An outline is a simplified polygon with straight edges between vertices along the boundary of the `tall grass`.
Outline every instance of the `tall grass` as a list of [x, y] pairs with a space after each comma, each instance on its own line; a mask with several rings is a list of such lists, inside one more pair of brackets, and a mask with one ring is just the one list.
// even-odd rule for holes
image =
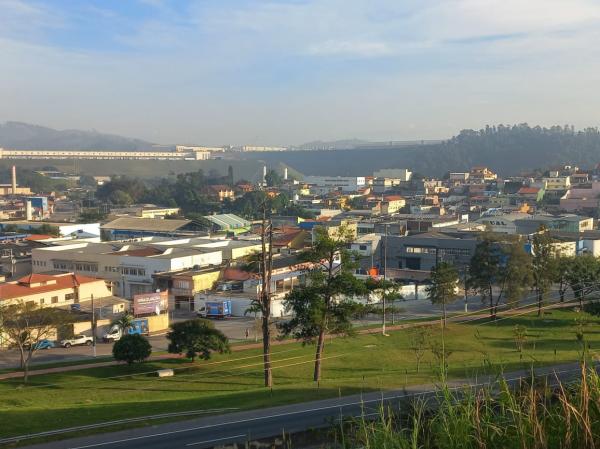
[[342, 441], [345, 448], [378, 449], [514, 449], [585, 449], [600, 448], [600, 377], [594, 369], [588, 368], [582, 363], [581, 373], [576, 381], [567, 383], [554, 379], [533, 379], [512, 385], [502, 380], [494, 386], [476, 389], [453, 390], [443, 386], [434, 398], [414, 400], [406, 410], [381, 408], [376, 420], [363, 418], [341, 425], [336, 441]]

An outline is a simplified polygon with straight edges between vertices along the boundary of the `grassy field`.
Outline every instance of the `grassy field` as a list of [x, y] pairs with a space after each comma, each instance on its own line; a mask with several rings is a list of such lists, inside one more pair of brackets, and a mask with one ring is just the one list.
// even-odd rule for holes
[[[275, 386], [271, 392], [262, 388], [262, 368], [259, 350], [251, 350], [215, 357], [207, 362], [200, 361], [192, 365], [184, 360], [170, 360], [142, 364], [133, 367], [117, 366], [75, 371], [59, 374], [33, 376], [28, 386], [22, 386], [19, 380], [0, 381], [0, 436], [5, 437], [84, 424], [177, 411], [222, 408], [254, 408], [382, 389], [402, 388], [406, 385], [435, 382], [439, 363], [431, 351], [426, 351], [419, 374], [406, 330], [400, 330], [387, 337], [377, 334], [327, 341], [322, 382], [318, 385], [311, 383], [313, 347], [293, 344], [277, 347], [273, 350]], [[576, 336], [581, 318], [585, 319], [584, 332], [592, 352], [600, 347], [600, 320], [582, 313], [555, 310], [541, 318], [530, 316], [502, 319], [495, 323], [484, 321], [449, 325], [445, 332], [445, 347], [449, 351], [448, 372], [451, 379], [503, 371], [507, 372], [536, 365], [559, 363], [578, 360], [580, 348]], [[513, 332], [516, 324], [527, 327], [528, 338], [522, 353], [517, 352]], [[147, 373], [166, 366], [177, 370], [175, 377], [159, 379]], [[432, 328], [432, 340], [440, 342], [440, 328]]]

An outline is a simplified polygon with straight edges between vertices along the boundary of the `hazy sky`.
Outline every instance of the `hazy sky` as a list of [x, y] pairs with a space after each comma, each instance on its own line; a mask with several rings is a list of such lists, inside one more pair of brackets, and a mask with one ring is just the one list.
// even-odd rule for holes
[[463, 128], [478, 128], [487, 124], [525, 122], [544, 125], [573, 123], [576, 127], [597, 126], [600, 121], [600, 0], [291, 0], [283, 1], [171, 0], [0, 0], [0, 121], [19, 120], [60, 128], [96, 129], [165, 143], [232, 144], [291, 144], [316, 139], [359, 138], [381, 140], [448, 137]]

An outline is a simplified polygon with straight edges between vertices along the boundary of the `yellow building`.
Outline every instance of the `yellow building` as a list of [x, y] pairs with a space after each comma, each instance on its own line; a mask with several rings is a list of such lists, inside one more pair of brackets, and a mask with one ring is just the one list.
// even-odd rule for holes
[[33, 274], [24, 277], [16, 281], [0, 284], [0, 304], [13, 304], [21, 302], [34, 304], [40, 307], [57, 307], [89, 301], [93, 298], [98, 299], [113, 296], [111, 291], [104, 280], [71, 273], [66, 273], [57, 275]]

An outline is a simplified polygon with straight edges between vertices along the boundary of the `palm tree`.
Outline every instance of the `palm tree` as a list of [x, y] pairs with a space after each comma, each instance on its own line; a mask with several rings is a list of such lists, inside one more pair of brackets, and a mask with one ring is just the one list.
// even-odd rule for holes
[[112, 322], [111, 325], [113, 326], [117, 326], [121, 331], [123, 335], [127, 335], [130, 327], [132, 326], [134, 320], [133, 316], [127, 313], [125, 313], [120, 317]]

